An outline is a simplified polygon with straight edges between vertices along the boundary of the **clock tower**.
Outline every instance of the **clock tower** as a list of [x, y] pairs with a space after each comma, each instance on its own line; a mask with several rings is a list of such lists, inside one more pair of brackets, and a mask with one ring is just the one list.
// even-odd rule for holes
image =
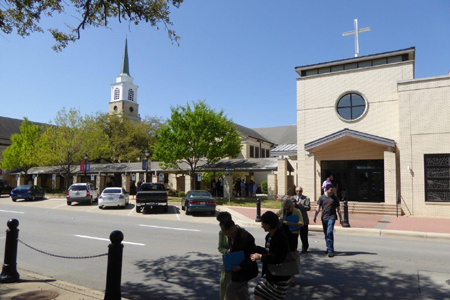
[[116, 82], [111, 85], [111, 100], [109, 104], [109, 114], [117, 114], [122, 113], [128, 117], [132, 122], [137, 123], [141, 121], [138, 111], [137, 95], [138, 86], [133, 84], [133, 77], [130, 76], [128, 56], [127, 45], [127, 41], [126, 39], [124, 53], [122, 63], [121, 73], [116, 78]]

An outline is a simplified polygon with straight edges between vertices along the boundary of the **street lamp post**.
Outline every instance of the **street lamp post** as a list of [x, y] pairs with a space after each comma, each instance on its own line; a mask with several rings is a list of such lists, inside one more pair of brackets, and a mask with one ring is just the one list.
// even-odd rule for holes
[[86, 153], [84, 156], [84, 176], [86, 183], [87, 181], [86, 175], [87, 165], [88, 156]]
[[145, 150], [146, 162], [146, 182], [149, 182], [148, 178], [148, 174], [149, 158], [150, 154], [148, 150], [148, 149]]

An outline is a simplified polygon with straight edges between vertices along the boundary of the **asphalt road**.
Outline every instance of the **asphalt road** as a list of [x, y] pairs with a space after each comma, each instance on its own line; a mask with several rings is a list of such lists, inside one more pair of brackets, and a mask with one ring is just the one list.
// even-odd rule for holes
[[[67, 206], [64, 199], [49, 199], [35, 202], [25, 201], [13, 202], [4, 196], [0, 201], [0, 225], [6, 230], [7, 219], [15, 218], [19, 220], [19, 239], [33, 247], [52, 254], [78, 257], [107, 253], [110, 233], [114, 230], [121, 230], [125, 235], [122, 280], [122, 296], [131, 299], [217, 299], [218, 295], [221, 260], [217, 248], [218, 224], [214, 217], [203, 215], [187, 216], [175, 206], [169, 207], [169, 213], [156, 212], [141, 214], [136, 213], [132, 204], [125, 209], [110, 209], [100, 210], [94, 205], [77, 205]], [[450, 242], [416, 239], [361, 236], [337, 234], [335, 247], [338, 254], [333, 258], [324, 256], [325, 244], [322, 233], [310, 233], [311, 252], [302, 256], [302, 274], [295, 279], [301, 284], [289, 290], [288, 299], [382, 299], [450, 299], [450, 285], [445, 281], [450, 280]], [[19, 243], [18, 258], [18, 267], [80, 285], [99, 290], [105, 289], [107, 257], [85, 259], [67, 259], [42, 254]], [[247, 228], [255, 237], [258, 244], [263, 244], [265, 233], [256, 226]], [[0, 228], [0, 257], [3, 257], [5, 232]], [[249, 284], [251, 291], [256, 283], [256, 279]]]

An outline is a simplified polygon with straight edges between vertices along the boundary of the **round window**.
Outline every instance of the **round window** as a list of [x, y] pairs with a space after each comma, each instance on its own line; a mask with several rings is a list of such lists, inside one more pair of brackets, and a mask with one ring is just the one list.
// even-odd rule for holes
[[113, 110], [114, 108], [114, 111], [117, 111], [118, 107], [117, 109], [117, 106], [114, 106]]
[[346, 120], [355, 120], [362, 116], [366, 109], [366, 102], [363, 97], [358, 94], [353, 93], [349, 93], [340, 98], [337, 104], [336, 108], [338, 113], [340, 117]]
[[133, 107], [131, 107], [129, 108], [130, 112], [133, 112], [134, 111]]

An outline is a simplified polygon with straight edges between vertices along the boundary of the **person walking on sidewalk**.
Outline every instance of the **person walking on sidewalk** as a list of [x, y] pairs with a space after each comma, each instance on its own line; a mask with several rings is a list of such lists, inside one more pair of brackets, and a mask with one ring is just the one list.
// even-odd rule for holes
[[255, 300], [270, 299], [285, 299], [289, 285], [290, 276], [278, 276], [271, 273], [269, 268], [269, 264], [280, 264], [285, 261], [286, 257], [290, 251], [288, 239], [283, 228], [279, 226], [279, 220], [276, 214], [271, 211], [266, 211], [261, 217], [261, 226], [267, 234], [265, 238], [265, 246], [263, 247], [258, 246], [255, 253], [251, 255], [251, 259], [254, 261], [260, 260], [263, 264], [262, 271], [262, 277], [260, 281], [256, 286], [254, 290]]
[[[283, 203], [281, 209], [275, 214], [280, 218], [282, 222], [282, 227], [285, 231], [288, 241], [289, 247], [291, 252], [298, 252], [298, 238], [300, 233], [300, 229], [303, 225], [303, 219], [301, 211], [295, 207], [293, 201], [290, 199], [286, 199]], [[295, 279], [293, 274], [290, 278], [290, 286], [295, 286]]]
[[250, 295], [248, 289], [248, 281], [254, 278], [258, 275], [258, 264], [250, 259], [250, 255], [256, 252], [255, 239], [249, 232], [235, 224], [233, 220], [228, 220], [220, 222], [221, 231], [228, 237], [230, 248], [227, 252], [230, 253], [243, 251], [244, 255], [244, 260], [239, 266], [233, 266], [231, 280], [227, 286], [225, 294], [225, 300], [250, 300]]
[[317, 207], [314, 218], [314, 223], [316, 223], [316, 219], [320, 209], [322, 209], [322, 213], [321, 217], [323, 229], [325, 236], [327, 250], [326, 252], [330, 258], [335, 256], [334, 245], [334, 236], [333, 232], [335, 223], [337, 217], [336, 212], [337, 211], [339, 215], [339, 220], [342, 224], [342, 218], [339, 201], [334, 195], [334, 187], [332, 184], [328, 184], [325, 189], [325, 193], [319, 199], [317, 203]]
[[295, 208], [299, 209], [301, 211], [303, 219], [303, 225], [300, 229], [300, 237], [302, 244], [302, 248], [301, 252], [306, 253], [309, 247], [308, 236], [308, 230], [309, 220], [308, 213], [311, 209], [310, 200], [310, 198], [304, 195], [303, 194], [303, 187], [299, 186], [295, 188], [296, 196], [292, 197], [292, 199], [294, 202]]
[[[226, 288], [228, 284], [231, 280], [231, 271], [227, 271], [225, 270], [225, 266], [222, 262], [222, 268], [220, 282], [220, 300], [224, 300], [225, 298], [225, 294]], [[222, 230], [220, 230], [219, 233], [219, 238], [218, 249], [221, 254], [224, 255], [228, 253], [229, 245], [228, 241], [228, 237], [224, 234]], [[221, 222], [225, 222], [228, 220], [232, 220], [232, 217], [230, 213], [226, 212], [220, 212], [217, 216], [217, 221]]]

